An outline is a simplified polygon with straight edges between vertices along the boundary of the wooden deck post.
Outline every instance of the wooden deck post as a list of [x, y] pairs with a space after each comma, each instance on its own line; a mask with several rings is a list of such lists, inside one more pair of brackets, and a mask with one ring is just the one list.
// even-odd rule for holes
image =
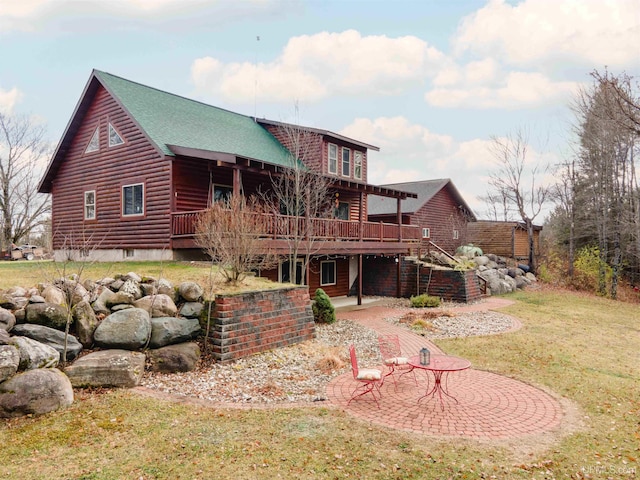
[[358, 292], [357, 305], [362, 305], [362, 298], [363, 282], [362, 278], [363, 270], [363, 256], [360, 252], [360, 254], [358, 254]]

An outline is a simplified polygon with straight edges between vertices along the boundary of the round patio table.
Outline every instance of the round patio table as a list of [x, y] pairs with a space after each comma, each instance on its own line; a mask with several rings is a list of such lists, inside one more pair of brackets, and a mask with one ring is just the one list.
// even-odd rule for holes
[[[470, 361], [459, 357], [436, 354], [430, 355], [430, 362], [426, 365], [421, 364], [419, 356], [414, 356], [410, 358], [408, 364], [415, 368], [433, 372], [435, 382], [432, 388], [429, 390], [429, 382], [427, 377], [427, 382], [426, 393], [418, 399], [418, 403], [424, 398], [436, 398], [440, 400], [442, 410], [444, 410], [444, 396], [449, 398], [458, 403], [458, 400], [448, 392], [448, 374], [451, 372], [460, 371], [468, 369], [471, 365]], [[444, 374], [444, 384], [441, 380]]]

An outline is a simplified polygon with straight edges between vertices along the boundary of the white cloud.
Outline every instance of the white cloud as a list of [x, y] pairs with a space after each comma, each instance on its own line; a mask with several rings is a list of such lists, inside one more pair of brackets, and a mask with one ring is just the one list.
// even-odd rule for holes
[[456, 108], [494, 108], [515, 109], [560, 103], [566, 104], [571, 95], [575, 93], [580, 84], [576, 82], [564, 81], [554, 81], [539, 72], [511, 72], [492, 86], [479, 86], [471, 82], [457, 87], [431, 89], [425, 95], [425, 99], [429, 104], [437, 107]]
[[253, 101], [255, 95], [262, 101], [298, 100], [303, 101], [316, 101], [331, 95], [388, 95], [400, 93], [409, 86], [420, 84], [426, 75], [433, 74], [444, 59], [444, 55], [421, 39], [413, 36], [394, 38], [383, 36], [363, 36], [354, 29], [338, 33], [323, 32], [312, 35], [305, 35], [291, 38], [279, 56], [271, 62], [255, 65], [247, 63], [222, 64], [219, 60], [209, 57], [196, 59], [191, 66], [192, 81], [199, 91], [206, 94], [223, 95], [232, 101]]
[[53, 0], [0, 0], [0, 32], [17, 30], [30, 31], [59, 28], [67, 33], [71, 31], [86, 31], [88, 22], [92, 31], [122, 27], [122, 22], [139, 21], [138, 25], [144, 28], [150, 23], [161, 23], [164, 29], [193, 29], [197, 27], [211, 28], [212, 25], [249, 17], [260, 18], [268, 13], [294, 11], [296, 2], [284, 0], [244, 0], [240, 2], [231, 2], [224, 0]]
[[5, 90], [0, 87], [0, 113], [10, 113], [13, 109], [16, 104], [20, 101], [22, 97], [22, 93], [15, 87], [10, 90]]
[[453, 43], [455, 51], [458, 55], [469, 53], [482, 56], [497, 56], [512, 64], [530, 66], [544, 64], [551, 65], [570, 60], [574, 63], [578, 60], [590, 67], [615, 66], [625, 66], [630, 63], [639, 64], [638, 46], [640, 42], [640, 18], [638, 0], [526, 0], [512, 5], [503, 0], [491, 0], [487, 5], [462, 20]]

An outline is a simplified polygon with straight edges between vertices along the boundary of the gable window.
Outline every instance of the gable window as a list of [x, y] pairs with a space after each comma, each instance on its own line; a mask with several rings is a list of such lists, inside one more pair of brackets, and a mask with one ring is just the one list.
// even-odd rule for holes
[[333, 174], [337, 174], [338, 154], [338, 149], [337, 145], [333, 144], [329, 144], [328, 149], [329, 147], [328, 154], [328, 173]]
[[84, 220], [96, 220], [96, 196], [95, 189], [91, 191], [84, 191]]
[[321, 261], [321, 275], [320, 284], [321, 286], [334, 285], [336, 284], [336, 261]]
[[112, 125], [110, 122], [108, 126], [109, 136], [109, 147], [112, 147], [120, 145], [124, 143], [124, 141], [117, 131], [116, 130]]
[[342, 147], [342, 176], [346, 177], [350, 176], [350, 172], [351, 160], [350, 149]]
[[128, 185], [122, 186], [122, 216], [138, 216], [144, 214], [144, 184], [140, 183], [138, 184]]
[[453, 238], [454, 240], [458, 240], [459, 238], [459, 230], [455, 229], [453, 231]]
[[422, 237], [425, 238], [430, 238], [430, 228], [426, 227], [422, 229]]
[[213, 196], [213, 203], [220, 202], [225, 202], [225, 203], [229, 201], [231, 197], [234, 189], [230, 186], [220, 185], [214, 185]]
[[86, 148], [85, 153], [89, 153], [94, 152], [99, 150], [99, 125], [95, 130]]
[[354, 151], [354, 177], [361, 180], [362, 178], [362, 152], [358, 151]]

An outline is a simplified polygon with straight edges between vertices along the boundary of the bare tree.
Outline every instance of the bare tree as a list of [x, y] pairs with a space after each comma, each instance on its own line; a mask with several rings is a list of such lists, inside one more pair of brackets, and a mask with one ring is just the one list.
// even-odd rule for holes
[[488, 219], [496, 221], [508, 221], [512, 219], [512, 208], [508, 197], [503, 194], [506, 192], [498, 191], [489, 191], [486, 195], [477, 197], [480, 201], [484, 202], [486, 209], [485, 214]]
[[220, 266], [220, 270], [228, 282], [237, 283], [243, 280], [249, 272], [261, 269], [270, 269], [277, 265], [277, 256], [264, 247], [265, 242], [261, 237], [265, 231], [266, 210], [255, 198], [245, 199], [242, 195], [233, 195], [226, 201], [216, 202], [200, 215], [196, 223], [196, 243]]
[[[262, 200], [271, 207], [272, 214], [281, 220], [278, 230], [278, 235], [286, 239], [289, 246], [288, 262], [289, 266], [289, 282], [305, 284], [305, 274], [312, 255], [318, 251], [321, 245], [322, 229], [323, 223], [317, 219], [330, 217], [334, 207], [333, 201], [336, 197], [332, 189], [332, 182], [330, 178], [313, 171], [306, 166], [312, 155], [318, 136], [313, 133], [293, 124], [281, 124], [280, 129], [282, 142], [290, 152], [291, 168], [282, 168], [272, 176], [271, 191], [262, 193]], [[297, 259], [302, 259], [301, 273], [297, 268]]]
[[1, 223], [0, 246], [6, 249], [13, 243], [18, 243], [22, 238], [26, 238], [33, 229], [39, 225], [42, 217], [49, 209], [48, 197], [37, 193], [37, 171], [38, 164], [48, 153], [48, 146], [44, 139], [45, 135], [45, 127], [35, 124], [30, 118], [8, 115], [0, 112], [0, 217]]
[[528, 262], [532, 272], [536, 272], [536, 265], [533, 222], [542, 210], [549, 197], [550, 187], [542, 184], [540, 178], [548, 168], [536, 163], [530, 169], [528, 164], [529, 144], [527, 133], [521, 129], [514, 134], [509, 134], [506, 138], [492, 137], [492, 153], [498, 165], [498, 169], [491, 173], [489, 183], [494, 192], [500, 198], [506, 199], [514, 207], [527, 230], [529, 247]]

